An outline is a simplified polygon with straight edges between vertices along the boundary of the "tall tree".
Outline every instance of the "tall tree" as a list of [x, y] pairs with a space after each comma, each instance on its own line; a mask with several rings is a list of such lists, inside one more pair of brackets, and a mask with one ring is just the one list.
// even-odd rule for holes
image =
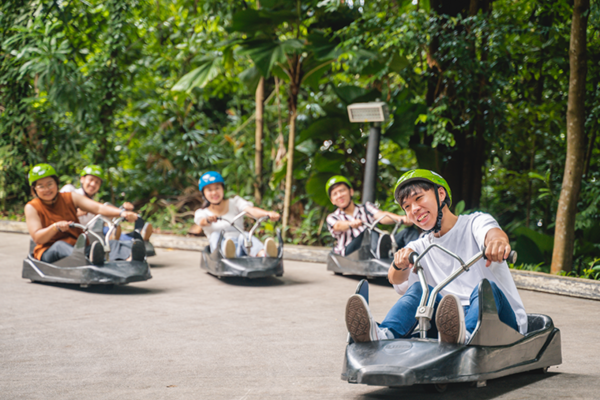
[[334, 50], [337, 44], [329, 39], [330, 33], [349, 24], [352, 20], [345, 5], [341, 11], [328, 12], [315, 0], [284, 0], [263, 2], [261, 10], [250, 9], [237, 12], [233, 17], [232, 30], [244, 33], [246, 37], [239, 42], [243, 49], [240, 53], [248, 55], [253, 60], [258, 71], [265, 77], [272, 74], [284, 79], [287, 83], [288, 125], [288, 143], [284, 201], [282, 222], [284, 236], [289, 222], [292, 194], [296, 129], [299, 96], [302, 86], [310, 80], [314, 83], [329, 69], [329, 65], [335, 60], [339, 53]]
[[580, 192], [582, 175], [584, 170], [586, 137], [585, 130], [585, 103], [587, 64], [587, 28], [590, 4], [589, 0], [574, 0], [570, 45], [569, 49], [570, 71], [567, 116], [567, 154], [559, 203], [556, 219], [553, 254], [551, 268], [551, 273], [557, 273], [561, 271], [571, 271], [572, 267], [574, 244], [575, 237], [574, 232], [578, 201]]
[[[255, 178], [256, 176], [255, 185], [254, 196], [256, 204], [260, 204], [262, 200], [263, 172], [263, 131], [264, 125], [263, 121], [265, 88], [265, 77], [261, 75], [256, 89], [255, 98], [256, 107], [255, 114]], [[257, 0], [256, 8], [260, 10], [260, 2]]]

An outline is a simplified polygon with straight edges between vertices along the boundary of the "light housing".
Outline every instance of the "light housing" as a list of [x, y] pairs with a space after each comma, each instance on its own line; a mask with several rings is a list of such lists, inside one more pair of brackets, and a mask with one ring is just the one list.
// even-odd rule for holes
[[354, 123], [377, 122], [385, 122], [389, 117], [389, 111], [386, 103], [377, 101], [378, 102], [360, 103], [356, 103], [352, 104], [347, 107], [350, 122]]

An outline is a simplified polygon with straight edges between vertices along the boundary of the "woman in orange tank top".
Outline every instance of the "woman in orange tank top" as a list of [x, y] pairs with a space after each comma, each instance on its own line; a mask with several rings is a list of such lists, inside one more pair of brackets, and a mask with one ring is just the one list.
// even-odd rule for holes
[[[76, 241], [82, 229], [68, 227], [71, 223], [78, 222], [77, 213], [77, 207], [85, 211], [110, 217], [122, 217], [132, 223], [138, 218], [136, 213], [128, 211], [123, 211], [113, 206], [104, 205], [77, 193], [59, 193], [58, 177], [53, 167], [47, 164], [38, 164], [32, 168], [28, 177], [34, 199], [26, 204], [25, 211], [27, 226], [32, 239], [36, 244], [33, 254], [36, 259], [50, 263], [54, 262], [71, 254]], [[111, 241], [111, 251], [110, 258], [114, 260], [127, 259], [132, 255], [134, 259], [145, 258], [144, 242], [138, 240], [133, 243], [126, 243]], [[104, 262], [104, 251], [100, 245], [96, 252], [91, 246], [87, 246], [86, 255], [91, 253], [90, 260], [97, 265]]]

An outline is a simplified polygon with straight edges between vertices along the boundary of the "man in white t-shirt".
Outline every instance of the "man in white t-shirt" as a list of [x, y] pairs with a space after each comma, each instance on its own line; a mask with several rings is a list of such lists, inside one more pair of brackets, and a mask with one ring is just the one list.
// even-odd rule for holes
[[[488, 279], [491, 284], [500, 320], [522, 334], [527, 333], [527, 315], [505, 260], [511, 251], [507, 235], [501, 230], [497, 222], [488, 214], [478, 212], [468, 215], [455, 216], [449, 209], [451, 202], [451, 192], [447, 182], [439, 175], [429, 170], [412, 170], [403, 175], [396, 185], [395, 198], [406, 212], [409, 219], [429, 234], [409, 243], [395, 254], [388, 276], [396, 291], [402, 296], [392, 308], [379, 326], [374, 321], [365, 300], [359, 295], [353, 295], [348, 301], [346, 309], [346, 323], [353, 340], [357, 342], [410, 337], [417, 324], [415, 315], [423, 293], [416, 274], [411, 273], [413, 265], [409, 262], [409, 255], [414, 251], [420, 254], [432, 243], [436, 243], [465, 260], [469, 259], [486, 247], [486, 260], [480, 259], [467, 272], [460, 275], [443, 289], [436, 300], [435, 309], [429, 336], [438, 336], [440, 341], [452, 343], [467, 343], [477, 325], [479, 312], [478, 285], [484, 279]], [[432, 249], [420, 261], [428, 284], [435, 287], [460, 266], [459, 262], [438, 249]]]
[[[60, 189], [60, 193], [69, 192], [74, 192], [85, 196], [93, 200], [100, 189], [104, 178], [104, 171], [99, 165], [88, 165], [80, 172], [80, 187], [78, 188], [71, 184], [67, 184]], [[120, 226], [117, 228], [119, 232], [115, 235], [115, 239], [128, 241], [133, 240], [135, 235], [139, 239], [148, 241], [153, 231], [152, 225], [144, 222], [142, 218], [136, 219], [135, 229], [140, 235], [128, 234], [120, 235]], [[86, 225], [97, 215], [77, 209], [77, 214], [80, 224]], [[122, 207], [127, 211], [134, 211], [134, 205], [129, 202], [125, 202]], [[106, 235], [108, 228], [104, 226], [104, 232]]]

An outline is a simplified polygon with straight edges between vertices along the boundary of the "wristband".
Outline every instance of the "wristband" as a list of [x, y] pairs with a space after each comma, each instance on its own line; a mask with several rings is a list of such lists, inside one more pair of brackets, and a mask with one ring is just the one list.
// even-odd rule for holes
[[57, 227], [56, 223], [52, 223], [54, 224], [52, 225], [57, 232], [58, 232], [61, 230]]
[[392, 262], [392, 267], [396, 270], [400, 271], [404, 271], [408, 269], [408, 267], [406, 268], [401, 269], [396, 266], [395, 262]]

